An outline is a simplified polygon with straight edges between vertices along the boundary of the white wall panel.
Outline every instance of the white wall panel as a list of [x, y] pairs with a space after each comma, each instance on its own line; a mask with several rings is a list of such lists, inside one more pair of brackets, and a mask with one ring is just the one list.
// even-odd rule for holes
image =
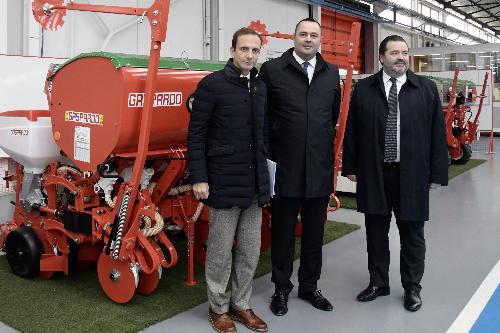
[[[278, 32], [292, 34], [296, 24], [300, 20], [309, 16], [308, 5], [292, 0], [254, 0], [250, 2], [242, 0], [219, 0], [224, 3], [222, 11], [223, 16], [223, 20], [219, 17], [221, 24], [221, 33], [223, 38], [219, 39], [220, 49], [224, 51], [219, 53], [220, 60], [226, 60], [229, 56], [229, 50], [233, 33], [239, 28], [248, 26], [251, 21], [258, 20], [266, 24], [268, 33]], [[293, 46], [293, 42], [289, 40], [273, 38], [268, 38], [269, 42], [265, 47], [258, 61], [263, 62], [268, 59], [278, 57], [289, 48]]]
[[6, 20], [7, 30], [6, 36], [7, 40], [6, 54], [22, 54], [23, 42], [23, 1], [0, 0], [1, 1], [7, 1], [7, 13], [5, 17]]
[[60, 64], [67, 60], [65, 59], [45, 58], [17, 56], [4, 56], [0, 55], [0, 67], [2, 70], [2, 75], [0, 75], [0, 113], [8, 110], [39, 109], [48, 109], [47, 99], [44, 91], [45, 83], [45, 79], [51, 63]]
[[7, 53], [7, 14], [8, 16], [7, 9], [7, 0], [0, 0], [0, 54], [4, 54]]
[[377, 49], [381, 41], [385, 38], [391, 35], [398, 35], [404, 38], [407, 43], [408, 43], [409, 47], [412, 47], [412, 34], [400, 28], [398, 28], [394, 25], [386, 24], [380, 24], [379, 27], [379, 41], [377, 45]]
[[41, 37], [42, 39], [41, 31], [41, 27], [37, 21], [34, 18], [32, 14], [32, 0], [24, 0], [23, 5], [23, 9], [21, 14], [23, 18], [22, 22], [24, 23], [23, 25], [22, 36], [25, 38], [21, 38], [22, 42], [23, 55], [28, 56], [41, 56]]
[[[139, 23], [139, 17], [120, 15], [79, 12], [73, 11], [66, 14], [64, 26], [55, 31], [48, 30], [44, 32], [44, 56], [71, 57], [83, 52], [98, 51], [104, 47], [105, 51], [126, 53], [149, 54], [150, 30], [148, 21], [145, 17], [143, 23]], [[167, 34], [167, 41], [162, 50], [162, 56], [170, 56], [179, 57], [182, 51], [186, 51], [190, 58], [203, 58], [203, 41], [202, 26], [203, 22], [202, 5], [201, 0], [171, 0], [169, 20]], [[79, 0], [80, 3], [86, 3], [112, 5], [147, 8], [152, 4], [153, 0], [125, 0], [91, 1]]]
[[[162, 49], [161, 56], [180, 57], [184, 51], [190, 59], [203, 59], [203, 15], [202, 0], [171, 0], [170, 12], [167, 33], [167, 39]], [[149, 54], [150, 39], [149, 27], [146, 19], [139, 29], [138, 54]]]

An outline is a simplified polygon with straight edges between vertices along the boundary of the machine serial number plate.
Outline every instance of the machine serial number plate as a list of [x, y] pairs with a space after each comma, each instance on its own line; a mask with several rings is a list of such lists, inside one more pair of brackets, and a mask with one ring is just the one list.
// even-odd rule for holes
[[74, 136], [74, 159], [80, 161], [90, 163], [90, 128], [88, 127], [76, 126]]

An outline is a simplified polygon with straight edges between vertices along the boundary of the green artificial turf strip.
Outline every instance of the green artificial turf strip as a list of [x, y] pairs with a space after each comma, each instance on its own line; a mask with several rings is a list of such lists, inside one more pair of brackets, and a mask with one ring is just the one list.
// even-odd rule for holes
[[[325, 244], [339, 238], [360, 228], [360, 226], [355, 224], [351, 224], [339, 222], [328, 221], [328, 222], [325, 226], [325, 230], [323, 243]], [[271, 251], [267, 251], [262, 253], [260, 259], [259, 264], [256, 270], [255, 276], [256, 278], [264, 275], [271, 271]], [[300, 238], [296, 238], [295, 245], [295, 259], [299, 258], [300, 254]]]
[[463, 173], [473, 168], [478, 166], [483, 163], [487, 161], [483, 159], [471, 159], [465, 164], [461, 165], [457, 164], [453, 164], [449, 166], [448, 171], [448, 176], [449, 180], [450, 180]]
[[[340, 201], [340, 208], [343, 208], [356, 210], [357, 208], [355, 193], [351, 193], [353, 194], [344, 194], [340, 195], [340, 194], [337, 196]], [[335, 202], [331, 202], [330, 204], [331, 206], [335, 206]]]
[[[453, 164], [449, 166], [448, 171], [448, 176], [449, 180], [487, 161], [483, 159], [471, 159], [465, 164], [461, 165], [457, 164]], [[351, 194], [339, 194], [338, 197], [340, 201], [340, 207], [343, 208], [356, 210], [357, 208], [355, 192]], [[330, 206], [335, 206], [335, 201], [330, 201]]]
[[[85, 270], [76, 270], [68, 276], [59, 273], [49, 280], [32, 279], [28, 280], [16, 276], [11, 272], [5, 257], [0, 256], [0, 321], [23, 332], [108, 332], [136, 332], [148, 326], [171, 317], [206, 301], [206, 285], [203, 268], [195, 265], [197, 285], [189, 287], [184, 284], [187, 268], [185, 259], [186, 247], [186, 239], [179, 236], [172, 239], [180, 256], [178, 264], [169, 270], [163, 270], [163, 275], [157, 290], [149, 296], [136, 295], [129, 303], [124, 305], [116, 304], [106, 298], [100, 287], [95, 265]], [[325, 227], [324, 244], [360, 228], [356, 225], [329, 221]], [[263, 253], [255, 277], [264, 275], [271, 270], [270, 251]], [[296, 239], [296, 259], [300, 248], [300, 239]]]

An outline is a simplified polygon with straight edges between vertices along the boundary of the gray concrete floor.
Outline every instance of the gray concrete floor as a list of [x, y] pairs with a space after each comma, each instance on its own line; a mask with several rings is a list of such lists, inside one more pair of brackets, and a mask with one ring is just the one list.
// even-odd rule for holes
[[[430, 220], [426, 226], [427, 253], [426, 270], [422, 284], [423, 308], [414, 314], [407, 311], [402, 306], [403, 290], [400, 285], [399, 268], [399, 237], [394, 222], [391, 227], [390, 237], [391, 255], [391, 295], [366, 303], [358, 303], [354, 296], [368, 285], [367, 261], [363, 215], [352, 211], [342, 209], [329, 215], [329, 219], [362, 225], [361, 229], [325, 246], [323, 253], [323, 273], [318, 286], [334, 305], [334, 312], [323, 312], [315, 309], [307, 303], [297, 298], [296, 288], [290, 295], [288, 315], [276, 318], [268, 308], [273, 289], [269, 274], [255, 280], [252, 302], [254, 311], [268, 323], [270, 332], [341, 332], [345, 333], [366, 332], [406, 332], [446, 332], [487, 274], [500, 258], [500, 156], [480, 154], [475, 154], [473, 158], [483, 158], [489, 160], [480, 166], [453, 179], [447, 187], [436, 189], [431, 192]], [[143, 332], [185, 332], [213, 332], [207, 320], [208, 305], [206, 303], [148, 328]], [[0, 332], [15, 332], [1, 323]], [[252, 332], [242, 326], [237, 324], [238, 332]], [[297, 263], [295, 263], [294, 284], [296, 284]]]
[[[273, 289], [269, 274], [254, 281], [253, 310], [268, 323], [270, 332], [353, 332], [407, 332], [445, 332], [453, 322], [487, 274], [500, 258], [500, 156], [480, 154], [475, 154], [475, 158], [489, 159], [486, 163], [452, 180], [448, 186], [431, 191], [430, 221], [426, 225], [427, 252], [426, 271], [422, 284], [423, 308], [414, 314], [407, 311], [402, 306], [403, 289], [400, 284], [399, 269], [399, 238], [395, 222], [391, 226], [390, 236], [391, 256], [390, 278], [391, 282], [391, 295], [368, 303], [358, 303], [354, 296], [368, 285], [367, 261], [363, 215], [349, 210], [341, 210], [330, 215], [329, 219], [358, 224], [363, 228], [324, 247], [322, 277], [318, 286], [334, 305], [334, 312], [321, 312], [297, 297], [296, 288], [290, 295], [288, 314], [283, 317], [275, 317], [268, 308]], [[143, 332], [208, 332], [212, 331], [206, 318], [208, 307], [206, 303], [148, 328]], [[237, 324], [238, 332], [251, 332], [241, 325]], [[294, 277], [296, 285], [297, 262]]]

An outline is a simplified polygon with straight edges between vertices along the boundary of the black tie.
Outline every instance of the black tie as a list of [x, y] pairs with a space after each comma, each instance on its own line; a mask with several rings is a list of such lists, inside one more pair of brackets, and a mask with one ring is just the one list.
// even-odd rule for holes
[[305, 62], [302, 64], [303, 70], [306, 75], [307, 76], [308, 76], [307, 67], [308, 69], [309, 63], [310, 62], [305, 61], [307, 62]]
[[385, 137], [385, 151], [384, 162], [394, 162], [397, 156], [397, 110], [398, 104], [396, 78], [391, 78], [392, 85], [389, 92], [388, 101], [388, 114], [386, 122]]

